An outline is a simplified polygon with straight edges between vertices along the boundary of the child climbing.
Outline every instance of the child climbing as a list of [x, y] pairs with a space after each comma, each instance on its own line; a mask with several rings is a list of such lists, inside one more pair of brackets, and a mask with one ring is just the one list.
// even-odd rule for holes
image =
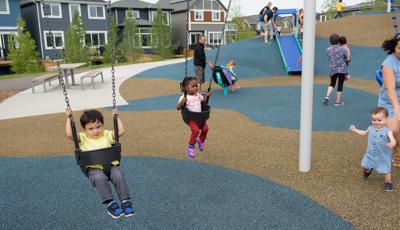
[[368, 127], [365, 131], [357, 129], [354, 125], [349, 126], [351, 131], [363, 136], [368, 136], [368, 144], [367, 149], [362, 160], [361, 165], [363, 168], [363, 178], [368, 179], [374, 168], [378, 173], [385, 174], [384, 183], [384, 187], [386, 191], [393, 191], [391, 176], [392, 156], [392, 150], [396, 144], [396, 141], [391, 130], [387, 126], [388, 112], [386, 108], [380, 107], [375, 107], [371, 112], [371, 119], [373, 125]]

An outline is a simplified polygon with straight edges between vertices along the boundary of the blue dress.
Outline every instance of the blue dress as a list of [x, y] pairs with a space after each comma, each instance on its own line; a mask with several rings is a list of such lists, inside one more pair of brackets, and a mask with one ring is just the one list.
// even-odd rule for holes
[[368, 128], [368, 146], [365, 154], [361, 162], [361, 166], [368, 169], [373, 169], [380, 173], [386, 174], [391, 172], [392, 150], [386, 146], [389, 142], [388, 131], [389, 133], [389, 128], [385, 127], [377, 131], [373, 125]]
[[[395, 76], [396, 94], [398, 99], [400, 100], [400, 60], [396, 57], [394, 53], [389, 55], [388, 55], [382, 64], [382, 66], [385, 66], [390, 68], [394, 70]], [[387, 94], [384, 85], [382, 85], [380, 93], [378, 102], [378, 106], [380, 106], [384, 107], [388, 110], [389, 116], [389, 117], [393, 117], [393, 113], [394, 113], [393, 107]]]

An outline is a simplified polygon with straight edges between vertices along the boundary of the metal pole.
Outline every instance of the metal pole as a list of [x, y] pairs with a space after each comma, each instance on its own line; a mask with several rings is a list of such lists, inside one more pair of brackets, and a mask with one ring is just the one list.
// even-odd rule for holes
[[387, 0], [387, 13], [390, 13], [391, 11], [391, 1], [393, 0]]
[[314, 69], [314, 60], [315, 40], [316, 0], [308, 0], [304, 2], [304, 24], [303, 55], [302, 62], [303, 60], [302, 71], [301, 98], [300, 136], [300, 143], [299, 166], [299, 170], [302, 172], [308, 172], [311, 167], [311, 157], [312, 135], [312, 119], [313, 97]]

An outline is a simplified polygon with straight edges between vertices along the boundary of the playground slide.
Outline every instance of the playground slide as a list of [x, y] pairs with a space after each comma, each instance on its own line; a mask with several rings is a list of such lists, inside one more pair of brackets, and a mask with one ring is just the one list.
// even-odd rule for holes
[[286, 70], [289, 73], [297, 73], [301, 72], [302, 68], [302, 61], [297, 65], [299, 59], [302, 54], [302, 49], [295, 35], [291, 34], [292, 35], [285, 35], [279, 36], [281, 37], [276, 36], [276, 40], [283, 60]]

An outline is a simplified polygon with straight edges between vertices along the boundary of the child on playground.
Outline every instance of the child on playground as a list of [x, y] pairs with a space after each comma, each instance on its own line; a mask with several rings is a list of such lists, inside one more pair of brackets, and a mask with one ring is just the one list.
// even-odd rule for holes
[[233, 93], [233, 91], [240, 88], [240, 85], [237, 83], [238, 79], [236, 74], [233, 69], [237, 66], [236, 61], [232, 60], [230, 60], [227, 64], [226, 66], [229, 71], [230, 72], [226, 71], [224, 73], [226, 76], [231, 78], [232, 85], [231, 83], [230, 89]]
[[358, 134], [364, 136], [368, 136], [368, 145], [361, 164], [363, 168], [363, 178], [368, 179], [374, 168], [378, 173], [385, 174], [384, 187], [386, 191], [393, 191], [393, 187], [391, 177], [391, 170], [392, 150], [396, 144], [392, 131], [387, 127], [386, 128], [387, 123], [388, 113], [387, 109], [383, 107], [375, 107], [371, 112], [371, 119], [373, 125], [368, 127], [368, 129], [364, 131], [358, 129], [353, 125], [350, 126], [350, 131]]
[[[128, 217], [134, 215], [135, 211], [130, 200], [130, 194], [119, 167], [119, 161], [113, 161], [112, 164], [110, 178], [107, 177], [103, 171], [103, 165], [91, 165], [87, 166], [88, 176], [91, 183], [99, 192], [101, 196], [101, 200], [103, 204], [107, 205], [107, 213], [114, 218], [118, 218], [122, 216]], [[95, 109], [84, 111], [80, 118], [80, 122], [84, 131], [77, 134], [79, 146], [82, 151], [86, 151], [110, 147], [114, 143], [115, 135], [113, 131], [105, 130], [103, 129], [104, 121], [102, 113]], [[71, 126], [71, 119], [72, 113], [71, 109], [67, 109], [66, 112], [67, 119], [66, 126], [66, 134], [69, 139], [73, 141], [73, 136]], [[124, 129], [122, 122], [118, 116], [118, 112], [115, 108], [112, 114], [117, 116], [118, 132], [119, 137], [123, 135]], [[121, 204], [121, 208], [114, 199], [108, 180], [112, 182], [118, 194]]]
[[[351, 59], [350, 48], [347, 42], [347, 38], [344, 36], [340, 36], [339, 40], [339, 44], [344, 48], [346, 49], [347, 54], [346, 65], [348, 66], [349, 64]], [[345, 80], [348, 80], [352, 77], [347, 73], [346, 72]]]
[[280, 22], [276, 22], [276, 36], [280, 37], [282, 29], [282, 27]]
[[[200, 93], [197, 79], [194, 77], [190, 77], [186, 76], [182, 83], [182, 90], [185, 94], [180, 97], [177, 107], [177, 111], [183, 109], [186, 107], [189, 111], [194, 112], [202, 112], [201, 103], [206, 101], [211, 94], [209, 91], [205, 97]], [[189, 127], [191, 131], [191, 135], [188, 143], [187, 150], [187, 155], [192, 158], [196, 156], [195, 149], [196, 142], [200, 151], [204, 151], [205, 147], [204, 143], [206, 139], [208, 131], [208, 126], [205, 122], [202, 128], [200, 122], [192, 120], [189, 120]]]
[[331, 46], [327, 48], [327, 53], [329, 62], [330, 72], [329, 74], [331, 82], [327, 89], [327, 92], [322, 104], [327, 105], [329, 101], [329, 97], [332, 93], [337, 81], [338, 81], [338, 85], [337, 89], [335, 106], [342, 106], [345, 104], [342, 100], [343, 87], [346, 73], [348, 73], [346, 62], [347, 58], [347, 53], [346, 49], [339, 45], [339, 35], [335, 34], [332, 34], [329, 39]]

